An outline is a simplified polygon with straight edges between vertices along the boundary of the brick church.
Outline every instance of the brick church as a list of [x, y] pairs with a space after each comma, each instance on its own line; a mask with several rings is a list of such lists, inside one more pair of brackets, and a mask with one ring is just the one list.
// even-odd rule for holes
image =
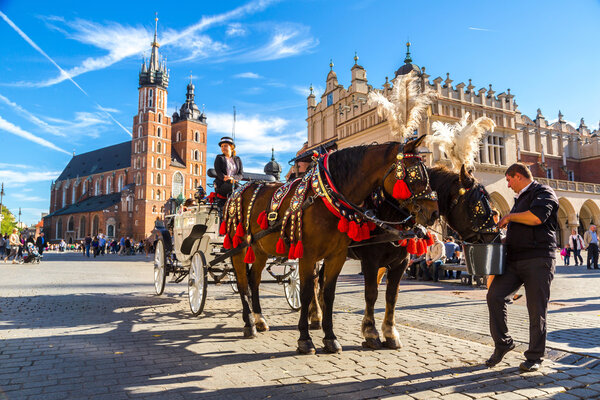
[[133, 237], [136, 241], [147, 237], [153, 229], [155, 220], [160, 217], [163, 205], [171, 197], [183, 196], [189, 199], [199, 185], [205, 186], [207, 128], [205, 114], [199, 110], [194, 99], [194, 85], [190, 82], [187, 86], [185, 103], [171, 117], [167, 116], [167, 102], [169, 75], [165, 62], [159, 57], [159, 46], [156, 29], [150, 59], [143, 62], [139, 74], [138, 113], [133, 118], [132, 140], [74, 156], [51, 187], [50, 214], [44, 218], [44, 232], [53, 243], [63, 239], [68, 243], [73, 243], [82, 239], [88, 234], [104, 233], [108, 238]]

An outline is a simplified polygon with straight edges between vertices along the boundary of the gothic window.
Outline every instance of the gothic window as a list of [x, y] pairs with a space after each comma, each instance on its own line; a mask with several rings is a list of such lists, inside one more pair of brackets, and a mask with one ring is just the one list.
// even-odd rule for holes
[[98, 235], [99, 231], [99, 218], [97, 214], [96, 216], [94, 216], [92, 223], [92, 235], [94, 236]]
[[157, 190], [156, 196], [156, 200], [160, 200], [161, 198], [160, 190]]
[[149, 89], [148, 103], [148, 107], [153, 107], [153, 89]]
[[[157, 127], [157, 137], [162, 137], [162, 131], [161, 127]], [[160, 118], [160, 113], [159, 116]]]
[[184, 180], [183, 176], [180, 172], [176, 172], [173, 176], [172, 191], [172, 197], [177, 197], [181, 194], [183, 194], [184, 190], [183, 184]]
[[112, 177], [109, 176], [106, 181], [106, 194], [108, 194], [112, 193]]
[[198, 175], [198, 170], [199, 172], [198, 167], [197, 163], [194, 167], [194, 175]]
[[161, 185], [161, 174], [159, 173], [157, 173], [156, 180], [157, 185]]
[[62, 228], [62, 220], [63, 219], [59, 218], [56, 225], [56, 239], [59, 239], [63, 237]]
[[142, 142], [142, 152], [145, 152], [146, 148], [145, 142]]
[[66, 188], [63, 188], [62, 197], [62, 206], [60, 207], [65, 207], [66, 205], [66, 197], [67, 191], [66, 193]]
[[161, 158], [159, 158], [161, 157], [157, 158], [157, 168], [160, 169], [161, 169]]
[[134, 153], [138, 153], [139, 151], [139, 143], [136, 142], [134, 145]]
[[198, 186], [198, 180], [196, 179], [194, 179], [194, 187], [193, 187], [195, 190]]
[[200, 136], [198, 131], [195, 131], [194, 136], [194, 141], [196, 142], [200, 142]]
[[181, 132], [177, 132], [176, 135], [176, 140], [177, 142], [181, 141]]
[[110, 224], [112, 225], [107, 225], [107, 237], [114, 237], [114, 225]]
[[196, 161], [199, 161], [199, 152], [198, 150], [194, 150], [194, 155], [193, 159]]
[[67, 227], [66, 231], [69, 232], [73, 232], [74, 230], [74, 221], [73, 216], [70, 216], [67, 223]]
[[143, 135], [143, 127], [141, 126], [139, 126], [138, 131], [138, 138], [141, 138]]
[[[159, 108], [162, 108], [162, 91], [160, 91], [158, 92], [159, 96], [159, 105], [158, 103]], [[159, 116], [159, 121], [157, 122], [161, 122]]]
[[76, 199], [76, 188], [75, 184], [73, 184], [72, 189], [71, 204], [74, 204]]
[[141, 174], [138, 172], [136, 176], [136, 185], [141, 185]]
[[132, 212], [133, 210], [133, 200], [131, 196], [128, 196], [126, 202], [127, 200], [127, 210], [128, 212]]
[[119, 175], [118, 184], [118, 192], [121, 192], [123, 188], [123, 175], [121, 175], [120, 177]]
[[[162, 115], [160, 112], [158, 115], [158, 123], [162, 123]], [[159, 106], [160, 108], [160, 105]]]
[[79, 226], [79, 238], [84, 238], [86, 235], [86, 220], [84, 216], [81, 216]]
[[157, 153], [160, 153], [158, 154], [162, 153], [162, 145], [160, 141], [158, 142], [157, 143]]
[[100, 195], [100, 180], [98, 179], [95, 181], [94, 194], [96, 196]]

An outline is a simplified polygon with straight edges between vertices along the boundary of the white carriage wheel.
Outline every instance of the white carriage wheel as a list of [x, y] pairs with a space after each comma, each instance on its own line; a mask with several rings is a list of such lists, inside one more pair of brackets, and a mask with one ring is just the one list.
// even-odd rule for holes
[[154, 258], [154, 278], [155, 290], [157, 295], [161, 295], [164, 290], [166, 279], [166, 260], [164, 248], [164, 243], [162, 240], [158, 240], [156, 246]]
[[292, 310], [297, 311], [301, 309], [300, 292], [299, 265], [297, 262], [292, 265], [286, 262], [284, 269], [284, 275], [291, 271], [289, 277], [285, 280], [283, 284], [285, 297], [289, 305]]
[[188, 276], [188, 295], [191, 313], [195, 316], [198, 316], [203, 310], [207, 294], [207, 272], [206, 261], [204, 255], [200, 250], [193, 255]]

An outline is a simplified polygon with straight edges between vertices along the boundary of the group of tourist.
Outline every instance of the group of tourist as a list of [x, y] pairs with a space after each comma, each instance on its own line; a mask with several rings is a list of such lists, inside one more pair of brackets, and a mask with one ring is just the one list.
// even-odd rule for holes
[[123, 236], [119, 239], [107, 240], [104, 234], [100, 233], [97, 235], [93, 236], [89, 234], [82, 240], [80, 248], [84, 256], [91, 257], [92, 254], [95, 259], [98, 256], [108, 254], [129, 255], [140, 254], [144, 252], [147, 257], [152, 251], [153, 244], [151, 237], [137, 242], [128, 236]]
[[571, 255], [572, 253], [575, 266], [583, 265], [583, 259], [581, 255], [581, 250], [587, 250], [587, 261], [586, 263], [587, 269], [599, 269], [598, 262], [599, 246], [596, 226], [592, 224], [582, 237], [576, 229], [572, 229], [571, 234], [568, 239], [566, 246], [561, 251], [565, 265], [569, 267]]
[[[461, 247], [456, 243], [453, 236], [448, 236], [443, 243], [441, 242], [436, 234], [432, 234], [434, 239], [434, 243], [428, 247], [427, 252], [420, 256], [413, 255], [410, 259], [407, 271], [408, 279], [413, 279], [438, 282], [442, 277], [440, 271], [444, 265], [459, 264], [464, 264], [465, 262]], [[443, 278], [453, 279], [460, 278], [461, 270], [444, 269]]]
[[17, 228], [14, 228], [11, 234], [1, 235], [0, 233], [0, 259], [3, 259], [5, 263], [11, 260], [13, 264], [15, 264], [22, 260], [26, 252], [28, 242], [31, 243], [37, 248], [39, 255], [42, 255], [47, 246], [47, 242], [44, 236], [44, 233], [40, 233], [37, 238], [34, 239], [34, 235], [26, 233], [20, 233]]

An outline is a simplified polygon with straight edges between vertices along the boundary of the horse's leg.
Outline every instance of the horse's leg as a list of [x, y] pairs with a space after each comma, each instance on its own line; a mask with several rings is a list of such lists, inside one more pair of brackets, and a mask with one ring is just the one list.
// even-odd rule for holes
[[246, 268], [246, 264], [243, 260], [244, 256], [243, 252], [242, 252], [232, 257], [232, 263], [234, 267], [239, 294], [242, 302], [242, 315], [244, 323], [243, 334], [245, 338], [254, 338], [257, 333], [254, 321], [250, 316], [251, 311], [248, 298], [249, 296], [248, 277]]
[[378, 281], [379, 270], [376, 265], [375, 265], [366, 258], [361, 260], [363, 275], [364, 273], [365, 293], [365, 310], [361, 328], [362, 334], [365, 339], [365, 341], [361, 344], [366, 348], [378, 349], [382, 347], [378, 332], [375, 325], [374, 310], [374, 306], [378, 296]]
[[266, 264], [268, 258], [267, 254], [257, 249], [255, 252], [255, 261], [252, 265], [249, 276], [250, 284], [250, 289], [252, 297], [251, 299], [252, 307], [256, 329], [260, 332], [268, 331], [269, 327], [265, 319], [262, 314], [259, 295], [259, 287], [261, 280], [262, 272]]
[[394, 315], [398, 294], [399, 284], [408, 264], [408, 259], [404, 257], [391, 264], [387, 276], [386, 299], [386, 307], [384, 319], [382, 325], [382, 331], [385, 339], [384, 346], [391, 349], [397, 349], [402, 347], [398, 332], [395, 326], [395, 313]]
[[322, 298], [323, 276], [324, 267], [320, 269], [317, 275], [317, 264], [315, 264], [314, 279], [314, 285], [313, 298], [309, 306], [309, 329], [314, 330], [321, 328], [322, 316], [321, 300]]
[[308, 322], [308, 313], [309, 305], [314, 295], [314, 285], [315, 281], [314, 276], [314, 271], [315, 259], [309, 259], [306, 257], [299, 260], [300, 290], [301, 307], [298, 325], [298, 329], [300, 333], [300, 337], [298, 343], [297, 352], [301, 354], [315, 354], [316, 350], [309, 333]]
[[332, 319], [334, 298], [335, 298], [335, 290], [337, 279], [345, 261], [347, 253], [346, 249], [342, 249], [345, 250], [331, 256], [326, 259], [324, 264], [327, 268], [324, 273], [323, 292], [323, 329], [325, 336], [323, 340], [324, 344], [324, 350], [329, 353], [339, 353], [343, 350], [333, 331], [333, 323]]

